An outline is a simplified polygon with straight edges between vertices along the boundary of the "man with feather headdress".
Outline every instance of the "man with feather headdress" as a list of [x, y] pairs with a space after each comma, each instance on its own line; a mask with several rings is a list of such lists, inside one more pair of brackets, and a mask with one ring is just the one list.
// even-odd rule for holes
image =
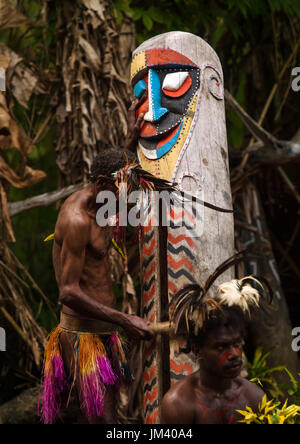
[[242, 367], [242, 349], [245, 332], [246, 323], [249, 318], [251, 307], [259, 307], [260, 292], [251, 285], [256, 284], [261, 291], [264, 287], [256, 278], [249, 277], [224, 283], [218, 287], [217, 296], [213, 299], [207, 297], [208, 284], [203, 289], [199, 286], [182, 289], [174, 298], [175, 302], [174, 315], [177, 326], [185, 317], [190, 346], [198, 360], [200, 369], [196, 372], [184, 378], [172, 387], [163, 398], [162, 407], [162, 423], [169, 424], [235, 424], [242, 418], [236, 410], [245, 410], [247, 405], [256, 413], [264, 394], [261, 389], [240, 375]]

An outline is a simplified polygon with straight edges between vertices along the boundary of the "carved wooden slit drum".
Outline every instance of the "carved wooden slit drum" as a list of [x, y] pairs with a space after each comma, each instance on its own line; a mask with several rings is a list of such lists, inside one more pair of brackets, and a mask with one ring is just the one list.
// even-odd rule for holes
[[[134, 51], [131, 68], [132, 87], [135, 95], [141, 99], [141, 104], [137, 111], [137, 115], [144, 113], [137, 150], [142, 167], [157, 176], [176, 183], [181, 190], [219, 207], [231, 209], [232, 205], [229, 171], [224, 102], [223, 73], [219, 58], [209, 44], [199, 37], [189, 33], [175, 31], [157, 36], [145, 42]], [[193, 283], [203, 284], [215, 268], [234, 253], [234, 234], [232, 214], [218, 212], [186, 199], [173, 199], [167, 209], [167, 223], [154, 226], [151, 222], [151, 202], [147, 208], [149, 216], [143, 230], [140, 248], [142, 279], [142, 315], [152, 324], [168, 322], [172, 308], [169, 304], [174, 294], [184, 286]], [[153, 341], [144, 345], [144, 413], [145, 423], [159, 423], [162, 397], [169, 387], [181, 378], [197, 370], [198, 364], [193, 354], [187, 350], [186, 338], [175, 338], [166, 334], [157, 334]], [[232, 273], [229, 269], [215, 283], [211, 291], [222, 281], [232, 279]]]

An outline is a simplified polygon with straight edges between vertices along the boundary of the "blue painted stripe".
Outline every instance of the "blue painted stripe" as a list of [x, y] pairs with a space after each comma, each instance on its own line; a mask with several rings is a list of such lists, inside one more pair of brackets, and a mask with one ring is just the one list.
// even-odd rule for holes
[[149, 72], [149, 80], [151, 84], [151, 94], [152, 108], [153, 120], [155, 121], [159, 120], [162, 116], [169, 112], [169, 110], [168, 109], [161, 106], [161, 84], [160, 79], [158, 74], [154, 69], [150, 69]]
[[147, 85], [145, 81], [144, 80], [140, 80], [134, 87], [133, 91], [135, 96], [138, 98], [141, 98], [145, 92], [147, 88]]
[[157, 159], [161, 158], [163, 156], [173, 147], [176, 142], [183, 125], [183, 120], [179, 128], [173, 137], [166, 143], [162, 146], [157, 149]]

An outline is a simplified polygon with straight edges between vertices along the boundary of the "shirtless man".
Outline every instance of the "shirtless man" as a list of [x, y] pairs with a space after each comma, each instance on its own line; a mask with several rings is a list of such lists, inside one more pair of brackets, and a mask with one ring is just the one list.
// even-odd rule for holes
[[242, 364], [243, 322], [243, 312], [237, 308], [225, 308], [217, 313], [216, 318], [206, 321], [205, 329], [200, 332], [198, 336], [190, 336], [189, 340], [192, 348], [199, 361], [200, 370], [184, 378], [171, 388], [163, 398], [162, 407], [162, 416], [161, 423], [166, 424], [234, 424], [243, 418], [235, 410], [244, 410], [248, 406], [257, 411], [264, 394], [260, 388], [240, 376]]
[[[96, 196], [100, 191], [109, 189], [109, 184], [105, 184], [105, 178], [100, 187], [94, 183], [90, 183], [82, 190], [73, 194], [65, 203], [60, 212], [55, 229], [55, 237], [53, 249], [53, 258], [56, 277], [59, 288], [59, 299], [62, 304], [62, 312], [70, 316], [79, 318], [83, 317], [98, 320], [97, 327], [104, 331], [113, 324], [120, 325], [131, 339], [152, 339], [152, 333], [144, 320], [136, 316], [128, 315], [117, 310], [110, 275], [109, 257], [108, 252], [111, 246], [112, 235], [110, 227], [101, 227], [97, 225], [96, 214], [99, 207], [96, 203]], [[108, 163], [104, 163], [106, 158], [111, 164], [111, 168], [116, 171], [113, 156], [116, 156], [116, 150], [107, 150], [95, 160], [102, 166], [99, 170], [99, 175], [109, 174]], [[124, 157], [124, 166], [126, 161]]]
[[[135, 158], [132, 152], [112, 148], [98, 155], [93, 163], [91, 171], [91, 181], [85, 188], [75, 193], [66, 200], [60, 211], [55, 229], [53, 251], [53, 260], [59, 291], [59, 300], [62, 305], [60, 325], [51, 335], [46, 348], [46, 360], [44, 378], [44, 397], [43, 418], [46, 423], [56, 421], [61, 400], [55, 397], [64, 383], [53, 377], [59, 374], [65, 375], [71, 386], [76, 385], [80, 404], [86, 407], [87, 416], [95, 422], [104, 423], [116, 423], [117, 394], [121, 376], [118, 371], [123, 372], [127, 365], [124, 361], [124, 350], [120, 350], [121, 342], [115, 334], [117, 327], [121, 327], [129, 339], [138, 340], [148, 340], [154, 337], [145, 320], [137, 316], [125, 314], [117, 310], [111, 279], [108, 253], [112, 239], [111, 228], [98, 226], [96, 220], [96, 213], [100, 206], [96, 201], [97, 194], [102, 190], [116, 192], [116, 188], [111, 179], [111, 174], [124, 167], [128, 159], [132, 162]], [[138, 134], [138, 129], [141, 119], [135, 121], [135, 109], [138, 103], [134, 102], [129, 111], [129, 129], [125, 144], [126, 148], [132, 148]], [[55, 361], [51, 358], [54, 353], [62, 359], [61, 367], [57, 371]], [[123, 367], [116, 369], [112, 364], [121, 359]], [[105, 352], [105, 340], [114, 336]], [[86, 356], [83, 343], [88, 344]], [[54, 388], [49, 394], [47, 387]], [[94, 361], [89, 357], [96, 354]], [[106, 359], [110, 354], [111, 362]], [[59, 344], [58, 348], [53, 348], [55, 344]]]

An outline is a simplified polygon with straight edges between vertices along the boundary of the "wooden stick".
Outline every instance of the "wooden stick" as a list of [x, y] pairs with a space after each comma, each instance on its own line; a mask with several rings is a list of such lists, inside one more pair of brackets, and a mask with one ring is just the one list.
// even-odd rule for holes
[[300, 205], [300, 195], [297, 190], [295, 186], [289, 178], [287, 174], [285, 172], [282, 167], [278, 167], [278, 170], [281, 176], [286, 183], [289, 188], [296, 199], [299, 205]]
[[150, 325], [150, 327], [155, 334], [164, 334], [162, 333], [170, 334], [174, 333], [174, 325], [168, 321], [164, 322], [160, 322], [152, 325]]
[[265, 146], [269, 146], [273, 147], [279, 141], [272, 135], [262, 127], [243, 109], [229, 92], [229, 91], [225, 90], [225, 98], [228, 104], [239, 116], [245, 125], [249, 130], [255, 139], [261, 140]]
[[290, 266], [291, 270], [292, 269], [299, 279], [300, 279], [300, 270], [296, 263], [295, 263], [291, 257], [286, 251], [282, 245], [274, 235], [275, 234], [271, 233], [272, 240], [279, 251], [283, 256], [287, 262]]
[[[271, 103], [276, 92], [278, 88], [280, 81], [293, 58], [300, 44], [300, 40], [298, 40], [298, 41], [293, 49], [293, 50], [279, 74], [277, 82], [274, 84], [272, 89], [269, 95], [262, 111], [260, 117], [258, 121], [258, 125], [261, 126], [264, 120]], [[243, 170], [248, 160], [250, 153], [245, 153], [245, 154], [241, 163], [241, 164], [238, 169]], [[248, 147], [252, 145], [255, 139], [253, 135], [249, 143]]]
[[73, 193], [83, 188], [84, 184], [72, 185], [68, 187], [58, 190], [40, 195], [21, 201], [6, 204], [8, 208], [10, 217], [12, 217], [25, 211], [38, 207], [44, 206], [48, 206], [56, 202], [61, 199], [63, 199], [69, 196]]
[[247, 222], [240, 221], [236, 219], [235, 218], [234, 224], [235, 222], [235, 225], [245, 229], [249, 231], [251, 231], [255, 233], [258, 233], [258, 229], [250, 224], [246, 223]]

